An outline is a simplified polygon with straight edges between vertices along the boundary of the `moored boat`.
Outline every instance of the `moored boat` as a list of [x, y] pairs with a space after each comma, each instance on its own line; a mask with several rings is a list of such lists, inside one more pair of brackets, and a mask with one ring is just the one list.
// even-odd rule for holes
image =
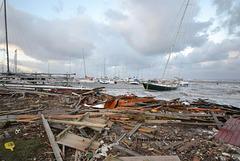
[[136, 78], [135, 77], [132, 81], [131, 79], [129, 83], [133, 85], [139, 85], [140, 83], [140, 81]]

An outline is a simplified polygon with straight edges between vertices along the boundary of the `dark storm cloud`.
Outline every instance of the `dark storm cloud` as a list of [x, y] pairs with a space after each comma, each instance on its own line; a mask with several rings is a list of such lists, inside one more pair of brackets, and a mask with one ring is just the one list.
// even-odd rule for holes
[[177, 59], [174, 63], [178, 70], [182, 72], [185, 77], [198, 79], [203, 78], [214, 79], [221, 79], [225, 78], [230, 79], [238, 79], [240, 78], [238, 74], [236, 73], [240, 73], [240, 46], [239, 44], [240, 40], [238, 39], [231, 39], [233, 40], [226, 39], [220, 43], [216, 44], [212, 42], [207, 42], [202, 46], [199, 48], [195, 48], [188, 56], [178, 55]]
[[240, 1], [238, 0], [227, 0], [229, 1], [221, 0], [214, 0], [213, 3], [217, 8], [217, 12], [216, 12], [218, 17], [222, 18], [222, 24], [219, 24], [223, 26], [228, 30], [229, 34], [236, 35], [240, 36]]
[[190, 66], [193, 64], [199, 63], [210, 62], [216, 62], [220, 61], [221, 62], [228, 59], [230, 54], [233, 52], [239, 52], [239, 57], [240, 55], [240, 50], [239, 39], [228, 40], [228, 39], [220, 43], [216, 44], [212, 42], [207, 42], [202, 46], [198, 48], [193, 49], [193, 51], [187, 56], [180, 55], [178, 56], [179, 62], [184, 62], [185, 65]]
[[224, 0], [213, 0], [213, 3], [217, 6], [217, 10], [216, 11], [217, 15], [230, 11], [231, 7], [232, 9], [233, 2], [236, 0], [226, 0], [228, 1]]
[[[109, 21], [111, 27], [124, 37], [124, 38], [132, 47], [134, 49], [140, 53], [149, 55], [160, 54], [164, 54], [171, 46], [172, 41], [177, 29], [181, 16], [176, 21], [178, 22], [175, 26], [171, 27], [171, 24], [176, 16], [178, 12], [181, 5], [178, 1], [163, 1], [165, 2], [153, 0], [147, 1], [140, 1], [132, 0], [130, 1], [123, 1], [121, 5], [123, 11], [127, 11], [127, 17], [123, 12], [122, 14], [110, 11], [108, 11], [106, 15], [111, 18]], [[186, 30], [186, 26], [190, 24], [183, 25], [183, 30], [188, 35], [188, 39], [185, 45], [175, 49], [175, 51], [183, 50], [186, 46], [190, 45], [194, 47], [202, 45], [207, 39], [206, 29], [211, 25], [211, 22], [194, 22], [194, 14], [192, 17], [188, 18], [188, 21], [191, 25], [191, 30]], [[205, 33], [198, 37], [199, 32]], [[119, 19], [120, 16], [124, 16], [124, 19]], [[196, 8], [196, 14], [199, 10], [199, 8]], [[119, 15], [114, 18], [116, 14]], [[189, 11], [186, 12], [189, 14]], [[178, 14], [182, 15], [182, 13]]]

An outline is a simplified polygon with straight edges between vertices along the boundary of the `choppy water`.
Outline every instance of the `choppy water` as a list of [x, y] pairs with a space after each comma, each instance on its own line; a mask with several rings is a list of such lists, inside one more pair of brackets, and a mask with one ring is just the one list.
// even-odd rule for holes
[[116, 96], [119, 95], [130, 94], [134, 94], [140, 97], [151, 96], [155, 97], [157, 99], [161, 99], [168, 100], [176, 98], [180, 98], [182, 100], [187, 100], [192, 101], [195, 99], [201, 98], [203, 99], [207, 99], [211, 102], [235, 106], [240, 108], [240, 81], [190, 81], [189, 80], [190, 84], [188, 87], [180, 87], [176, 90], [172, 91], [164, 91], [150, 92], [145, 90], [142, 84], [138, 85], [132, 85], [122, 82], [121, 82], [117, 84], [105, 84], [95, 83], [91, 84], [83, 83], [81, 85], [88, 87], [94, 88], [99, 87], [105, 87], [104, 90], [105, 93]]

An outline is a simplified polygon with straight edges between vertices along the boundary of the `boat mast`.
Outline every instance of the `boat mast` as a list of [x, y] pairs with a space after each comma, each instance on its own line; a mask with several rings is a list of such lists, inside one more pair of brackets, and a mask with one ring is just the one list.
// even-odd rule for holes
[[84, 72], [86, 78], [86, 71], [85, 60], [84, 53], [84, 49], [82, 48], [83, 55], [84, 67]]
[[170, 53], [166, 64], [164, 70], [162, 77], [161, 81], [162, 80], [164, 79], [164, 74], [165, 76], [166, 69], [168, 65], [172, 52], [177, 39], [179, 32], [180, 29], [185, 15], [187, 8], [189, 4], [189, 1], [191, 0], [188, 0], [183, 14], [179, 25], [178, 28], [174, 41], [170, 51]]
[[17, 73], [17, 49], [15, 50], [14, 61], [15, 73]]
[[105, 56], [104, 58], [104, 80], [105, 78]]
[[8, 43], [8, 36], [7, 32], [8, 34], [7, 29], [7, 20], [6, 5], [6, 0], [4, 0], [4, 13], [5, 17], [4, 15], [5, 19], [5, 29], [6, 43], [6, 47], [7, 61], [7, 73], [10, 73], [9, 66], [9, 58]]

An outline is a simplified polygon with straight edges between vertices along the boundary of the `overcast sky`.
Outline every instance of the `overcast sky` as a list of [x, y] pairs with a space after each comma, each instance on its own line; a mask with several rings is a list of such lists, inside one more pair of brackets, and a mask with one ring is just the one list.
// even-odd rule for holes
[[[14, 69], [13, 61], [15, 49], [18, 49], [18, 70], [28, 72], [45, 72], [70, 73], [77, 73], [77, 77], [84, 77], [83, 52], [85, 56], [86, 72], [87, 76], [103, 77], [105, 63], [106, 75], [107, 77], [119, 76], [123, 78], [136, 76], [140, 78], [161, 78], [163, 71], [165, 65], [185, 7], [188, 0], [83, 0], [79, 1], [73, 0], [7, 0], [8, 34], [9, 38], [10, 60], [10, 71]], [[182, 77], [186, 79], [240, 79], [240, 0], [191, 0], [184, 18], [183, 23], [168, 66], [166, 77]], [[0, 17], [0, 71], [6, 70], [6, 55], [4, 50], [5, 46], [3, 7], [1, 7]], [[1, 0], [1, 6], [4, 0]]]

